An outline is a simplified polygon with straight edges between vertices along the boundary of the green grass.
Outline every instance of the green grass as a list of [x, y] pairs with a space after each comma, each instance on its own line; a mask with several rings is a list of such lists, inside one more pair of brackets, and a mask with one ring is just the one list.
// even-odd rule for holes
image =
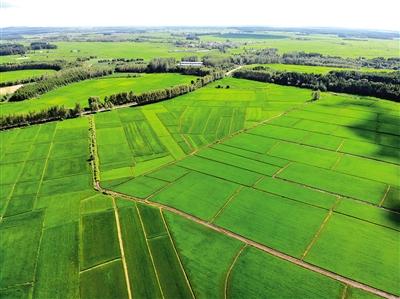
[[210, 220], [225, 203], [238, 187], [238, 185], [231, 182], [199, 173], [192, 172], [179, 179], [166, 189], [165, 189], [150, 200], [158, 202], [166, 205], [171, 206], [206, 220]]
[[385, 184], [364, 179], [345, 174], [343, 174], [333, 171], [298, 163], [293, 163], [281, 172], [278, 177], [326, 191], [332, 192], [339, 195], [351, 197], [372, 203], [378, 204], [382, 198], [387, 188]]
[[86, 269], [99, 264], [118, 258], [120, 254], [117, 235], [117, 230], [113, 211], [109, 211], [105, 212], [101, 212], [92, 214], [83, 215], [81, 222], [81, 232], [82, 242], [81, 253], [82, 261], [80, 265], [81, 269]]
[[25, 114], [30, 111], [39, 111], [46, 108], [57, 105], [63, 105], [66, 107], [73, 108], [77, 102], [83, 107], [88, 107], [88, 98], [91, 96], [98, 96], [102, 99], [106, 96], [113, 94], [132, 91], [137, 94], [152, 90], [161, 89], [176, 85], [189, 83], [196, 77], [190, 76], [185, 76], [177, 74], [146, 74], [136, 78], [120, 77], [107, 77], [96, 79], [86, 80], [61, 87], [46, 93], [36, 98], [19, 102], [15, 102], [1, 103], [0, 108], [0, 115], [17, 114]]
[[[307, 255], [305, 260], [324, 268], [380, 289], [386, 290], [394, 294], [399, 295], [399, 277], [392, 274], [397, 272], [399, 261], [398, 250], [399, 252], [398, 232], [379, 226], [345, 216], [334, 214], [323, 230], [319, 238]], [[349, 233], [350, 226], [352, 233]]]
[[173, 248], [173, 244], [169, 236], [162, 236], [148, 240], [150, 250], [154, 260], [154, 264], [157, 270], [161, 288], [165, 297], [170, 298], [191, 298], [190, 286], [188, 284], [177, 256]]
[[260, 174], [254, 173], [248, 170], [217, 162], [206, 159], [196, 156], [190, 157], [181, 161], [177, 162], [177, 165], [182, 167], [196, 171], [202, 173], [215, 176], [219, 178], [244, 185], [249, 186], [253, 185], [261, 176]]
[[[118, 209], [121, 231], [127, 266], [129, 273], [130, 283], [132, 294], [136, 298], [162, 298], [161, 291], [159, 286], [146, 239], [136, 206], [133, 202], [128, 206], [121, 207]], [[118, 205], [124, 202], [121, 200], [117, 200]]]
[[168, 184], [164, 181], [149, 177], [142, 176], [137, 178], [136, 178], [125, 183], [120, 184], [113, 188], [113, 190], [136, 197], [141, 198], [145, 198], [167, 185]]
[[38, 253], [40, 240], [42, 233], [43, 212], [32, 212], [23, 214], [18, 216], [5, 218], [1, 224], [0, 231], [1, 235], [0, 242], [1, 253], [0, 258], [1, 265], [0, 280], [0, 290], [12, 286], [29, 283], [34, 281], [35, 269], [37, 262], [36, 258]]
[[165, 216], [177, 249], [180, 255], [187, 274], [192, 286], [196, 298], [223, 298], [224, 290], [225, 277], [229, 267], [235, 255], [242, 245], [239, 241], [233, 239], [206, 228], [193, 222], [170, 213], [166, 213]]
[[245, 188], [238, 193], [230, 202], [216, 219], [214, 223], [265, 245], [287, 253], [293, 256], [300, 257], [305, 250], [322, 223], [327, 214], [325, 210], [263, 192]]
[[[285, 39], [269, 39], [262, 42], [251, 43], [238, 49], [234, 49], [232, 52], [236, 53], [240, 52], [245, 48], [277, 48], [280, 53], [284, 53], [298, 51], [313, 53], [317, 52], [321, 54], [334, 56], [349, 57], [355, 58], [360, 56], [369, 58], [380, 57], [397, 57], [397, 40], [391, 40], [368, 39], [364, 40], [347, 40], [336, 37], [324, 35], [308, 35], [306, 39], [296, 39], [296, 37]], [[223, 40], [220, 38], [212, 37], [211, 40]], [[209, 36], [203, 36], [202, 39], [210, 39]]]
[[18, 286], [12, 287], [9, 288], [0, 290], [0, 298], [17, 299], [22, 299], [31, 298], [32, 296], [32, 289], [33, 289], [31, 285], [22, 285]]
[[38, 77], [45, 75], [47, 75], [56, 72], [53, 70], [42, 69], [38, 69], [36, 70], [20, 70], [16, 71], [0, 72], [0, 83], [5, 82], [12, 82], [16, 81], [21, 80]]
[[143, 226], [144, 231], [148, 239], [149, 239], [164, 235], [167, 235], [167, 231], [160, 213], [161, 213], [160, 209], [155, 208], [142, 204], [137, 204], [138, 209]]
[[257, 250], [257, 249], [248, 247], [243, 251], [232, 270], [228, 286], [228, 297], [231, 298], [327, 298], [340, 298], [344, 289], [344, 285], [336, 281], [314, 272], [305, 269], [293, 264]]
[[216, 50], [204, 52], [196, 52], [198, 49], [193, 49], [179, 48], [174, 46], [170, 43], [136, 42], [54, 42], [58, 48], [53, 50], [48, 50], [29, 52], [24, 56], [28, 58], [23, 58], [19, 55], [2, 56], [0, 62], [3, 63], [9, 62], [54, 60], [59, 59], [74, 60], [79, 57], [97, 56], [98, 59], [127, 58], [142, 58], [146, 60], [149, 60], [155, 57], [174, 57], [178, 59], [185, 56], [195, 55], [202, 56], [206, 54], [218, 53]]
[[[101, 186], [136, 197], [162, 203], [208, 221], [217, 215], [213, 224], [293, 256], [301, 257], [331, 208], [333, 213], [306, 257], [306, 261], [349, 278], [392, 293], [398, 284], [393, 275], [396, 271], [399, 227], [398, 215], [379, 206], [398, 211], [399, 134], [396, 130], [398, 104], [375, 99], [323, 93], [319, 101], [303, 105], [310, 97], [311, 91], [231, 78], [226, 78], [197, 91], [171, 100], [144, 106], [117, 110], [95, 115]], [[242, 244], [236, 240], [177, 215], [128, 200], [116, 199], [122, 240], [119, 245], [112, 198], [93, 190], [91, 173], [88, 163], [88, 117], [0, 132], [0, 191], [1, 237], [1, 296], [57, 297], [63, 289], [67, 297], [107, 298], [127, 296], [120, 245], [124, 250], [132, 298], [191, 297], [190, 286], [197, 298], [222, 298], [226, 272]], [[229, 277], [228, 292], [230, 297], [330, 297], [342, 297], [343, 285], [253, 249], [245, 249]], [[362, 298], [371, 295], [349, 288], [343, 298]], [[229, 89], [216, 89], [217, 84], [230, 85]], [[15, 287], [22, 282], [26, 287]], [[285, 116], [276, 117], [289, 110]], [[263, 125], [251, 128], [264, 121]]]
[[[131, 109], [121, 109], [107, 113], [103, 113], [95, 115], [100, 160], [101, 180], [105, 181], [126, 178], [148, 173], [166, 164], [184, 158], [186, 154], [246, 127], [251, 126], [266, 119], [277, 115], [287, 109], [300, 105], [309, 99], [310, 95], [309, 91], [289, 87], [285, 87], [245, 80], [230, 78], [225, 78], [192, 93], [164, 102]], [[230, 89], [219, 89], [215, 88], [218, 84], [229, 85]], [[247, 142], [253, 142], [254, 138]]]
[[360, 202], [347, 199], [342, 199], [339, 203], [334, 210], [341, 213], [370, 222], [398, 230], [400, 230], [400, 215], [371, 205], [365, 204]]
[[[78, 258], [79, 246], [79, 227], [77, 222], [50, 228], [44, 230], [38, 258], [38, 265], [34, 291], [34, 298], [55, 298], [59, 296], [60, 289], [65, 297], [74, 298], [79, 297], [79, 262]], [[55, 264], [48, 261], [57, 261]], [[55, 272], [59, 275], [54, 275]]]
[[211, 160], [223, 163], [245, 169], [249, 170], [255, 173], [259, 173], [263, 175], [273, 175], [276, 171], [280, 169], [280, 167], [259, 161], [243, 157], [229, 153], [216, 150], [212, 149], [206, 149], [199, 152], [198, 156]]
[[108, 299], [119, 298], [123, 299], [128, 297], [123, 269], [122, 265], [121, 260], [116, 260], [101, 266], [91, 269], [80, 274], [80, 298], [95, 299]]
[[307, 188], [303, 187], [303, 186], [286, 181], [270, 177], [265, 177], [261, 181], [254, 186], [258, 189], [281, 196], [285, 197], [323, 208], [328, 209], [332, 207], [338, 198], [332, 195]]

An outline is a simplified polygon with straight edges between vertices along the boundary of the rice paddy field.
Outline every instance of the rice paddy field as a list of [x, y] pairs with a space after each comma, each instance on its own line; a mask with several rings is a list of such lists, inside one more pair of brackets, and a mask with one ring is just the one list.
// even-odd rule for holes
[[128, 74], [122, 74], [120, 75], [113, 75], [106, 77], [82, 81], [61, 87], [46, 93], [36, 98], [31, 99], [19, 102], [10, 102], [0, 103], [0, 115], [18, 114], [22, 114], [28, 111], [39, 111], [57, 105], [63, 105], [66, 107], [73, 108], [77, 102], [83, 107], [88, 107], [88, 98], [92, 96], [98, 96], [102, 100], [105, 96], [122, 92], [128, 92], [132, 91], [137, 94], [152, 90], [161, 89], [181, 84], [188, 84], [196, 77], [176, 74], [146, 74], [136, 75], [132, 77]]
[[[312, 102], [310, 90], [231, 78], [227, 77], [180, 97], [150, 105], [117, 109], [65, 121], [53, 122], [0, 132], [1, 143], [0, 202], [0, 245], [1, 251], [0, 298], [365, 298], [394, 298], [400, 295], [398, 270], [400, 246], [399, 240], [400, 222], [400, 159], [399, 104], [379, 99], [322, 92], [320, 100]], [[54, 104], [52, 100], [69, 105], [68, 99], [85, 100], [92, 95], [102, 96], [129, 88], [138, 92], [191, 82], [192, 77], [169, 74], [157, 74], [131, 78], [106, 78], [84, 81], [60, 88], [38, 98], [20, 103], [28, 105], [16, 111], [27, 111], [38, 105]], [[99, 170], [99, 181], [94, 181], [92, 162]]]

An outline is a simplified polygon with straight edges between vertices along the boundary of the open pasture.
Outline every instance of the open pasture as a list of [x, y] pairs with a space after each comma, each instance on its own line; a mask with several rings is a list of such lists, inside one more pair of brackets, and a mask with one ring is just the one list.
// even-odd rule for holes
[[58, 49], [35, 51], [28, 51], [24, 56], [18, 55], [1, 56], [0, 63], [4, 63], [24, 61], [42, 61], [59, 59], [72, 60], [79, 58], [95, 57], [99, 59], [111, 59], [118, 58], [135, 59], [140, 58], [145, 60], [149, 60], [155, 57], [173, 57], [177, 59], [186, 56], [195, 55], [202, 56], [206, 54], [218, 54], [218, 50], [208, 50], [193, 48], [189, 49], [187, 48], [177, 47], [171, 43], [151, 42], [84, 42], [54, 42]]
[[41, 76], [50, 74], [55, 72], [54, 70], [42, 69], [35, 69], [33, 70], [20, 70], [16, 71], [0, 72], [0, 83], [7, 82], [11, 82], [28, 79], [37, 77], [41, 77]]
[[122, 77], [116, 77], [112, 76], [88, 80], [70, 84], [56, 89], [46, 93], [36, 98], [19, 102], [14, 102], [0, 103], [0, 115], [19, 114], [25, 114], [31, 111], [39, 111], [43, 109], [58, 105], [63, 105], [66, 107], [73, 108], [77, 102], [83, 107], [88, 107], [88, 98], [91, 96], [98, 96], [103, 100], [105, 96], [111, 95], [121, 92], [128, 92], [132, 91], [137, 94], [152, 90], [162, 89], [181, 84], [187, 84], [196, 77], [190, 76], [185, 76], [177, 74], [143, 74], [138, 77], [131, 78], [126, 75]]

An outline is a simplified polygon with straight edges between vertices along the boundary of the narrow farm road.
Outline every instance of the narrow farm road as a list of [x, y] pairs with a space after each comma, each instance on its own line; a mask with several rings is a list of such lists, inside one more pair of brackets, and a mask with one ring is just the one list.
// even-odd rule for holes
[[243, 67], [243, 65], [241, 65], [237, 67], [227, 72], [226, 72], [225, 76], [231, 76], [233, 72], [234, 72], [239, 69]]

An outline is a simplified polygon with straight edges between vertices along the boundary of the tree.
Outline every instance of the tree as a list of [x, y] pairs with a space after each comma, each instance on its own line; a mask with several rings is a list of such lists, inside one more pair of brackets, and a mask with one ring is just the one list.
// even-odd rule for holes
[[316, 101], [320, 99], [320, 90], [316, 90], [312, 92], [312, 97], [311, 101]]
[[89, 107], [91, 111], [98, 111], [101, 107], [101, 105], [100, 98], [96, 96], [91, 96], [90, 98], [89, 96], [88, 103]]
[[80, 104], [78, 103], [76, 103], [74, 108], [73, 108], [71, 112], [72, 112], [72, 114], [76, 116], [80, 116], [81, 115], [83, 110]]

